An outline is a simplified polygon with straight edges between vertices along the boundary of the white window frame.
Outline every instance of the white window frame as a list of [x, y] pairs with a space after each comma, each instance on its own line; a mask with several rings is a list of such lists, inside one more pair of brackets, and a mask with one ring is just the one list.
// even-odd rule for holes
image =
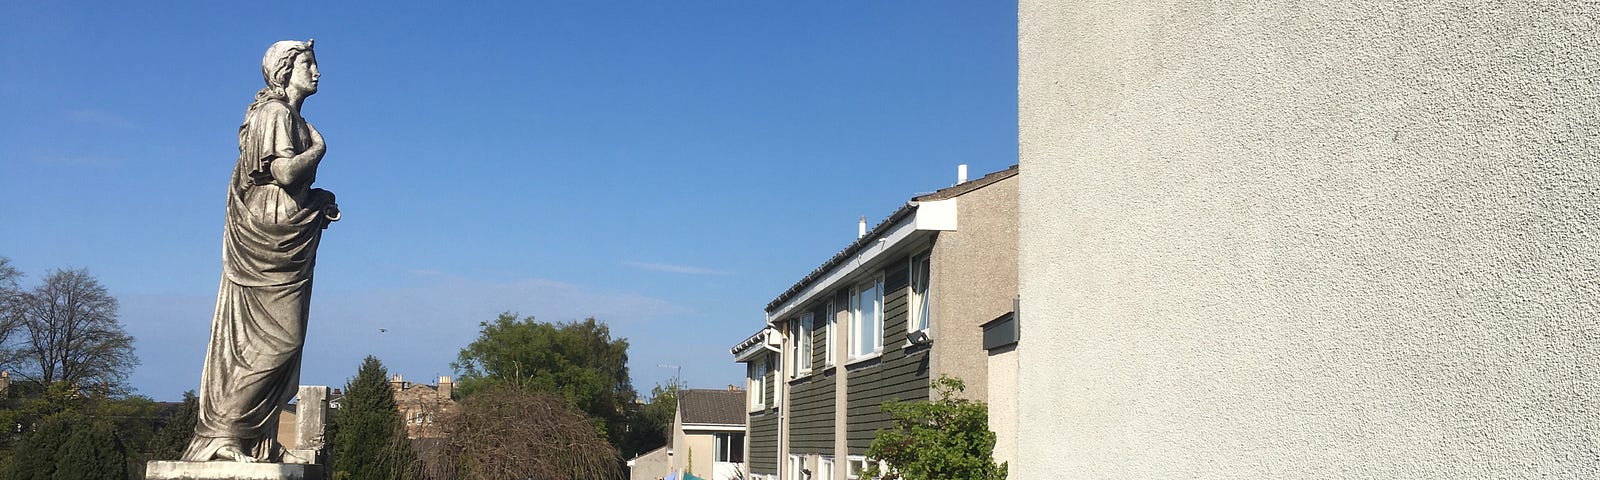
[[802, 472], [804, 465], [804, 456], [793, 454], [788, 454], [786, 465], [787, 477], [791, 479], [800, 480], [804, 478]]
[[833, 474], [834, 464], [833, 457], [824, 455], [825, 456], [819, 456], [817, 472], [813, 477], [814, 480], [833, 480]]
[[[878, 356], [883, 352], [884, 322], [884, 275], [878, 272], [871, 280], [858, 284], [850, 289], [850, 361], [862, 360]], [[874, 323], [865, 328], [871, 330], [872, 339], [866, 339], [862, 328], [863, 314], [868, 308], [872, 310]], [[873, 289], [873, 303], [870, 307], [861, 304], [861, 296], [868, 288]]]
[[[846, 459], [845, 474], [846, 480], [868, 480], [861, 477], [861, 472], [866, 472], [868, 463], [878, 464], [878, 474], [888, 474], [890, 467], [882, 461], [874, 461], [858, 454], [851, 454], [850, 458]], [[878, 475], [878, 477], [873, 477], [869, 480], [880, 480], [884, 475]]]
[[[910, 257], [909, 276], [910, 280], [909, 285], [907, 333], [924, 332], [928, 331], [931, 327], [933, 312], [930, 295], [931, 271], [931, 252], [924, 252]], [[918, 278], [919, 263], [927, 269], [923, 278]]]
[[[717, 432], [713, 434], [714, 445], [713, 462], [738, 463], [744, 463], [744, 460], [747, 456], [744, 448], [745, 436], [744, 432]], [[733, 452], [736, 447], [740, 454], [740, 460], [733, 460]], [[725, 458], [723, 461], [717, 458]]]
[[748, 369], [749, 374], [748, 383], [750, 389], [749, 400], [749, 411], [759, 411], [765, 409], [765, 382], [767, 362], [766, 358], [764, 357], [751, 362]]
[[836, 322], [838, 315], [835, 302], [830, 299], [826, 304], [824, 312], [825, 318], [824, 326], [825, 330], [824, 353], [824, 366], [831, 367], [835, 365], [835, 340]]
[[808, 374], [813, 370], [812, 357], [814, 350], [813, 342], [814, 316], [813, 312], [807, 312], [792, 323], [793, 339], [791, 347], [791, 360], [792, 366], [790, 378], [798, 378]]
[[[857, 455], [852, 455], [847, 458], [846, 480], [864, 480], [860, 475], [865, 469], [869, 461], [866, 457]], [[885, 466], [882, 461], [877, 462], [880, 472], [886, 470]], [[872, 480], [876, 480], [882, 477], [873, 477]]]

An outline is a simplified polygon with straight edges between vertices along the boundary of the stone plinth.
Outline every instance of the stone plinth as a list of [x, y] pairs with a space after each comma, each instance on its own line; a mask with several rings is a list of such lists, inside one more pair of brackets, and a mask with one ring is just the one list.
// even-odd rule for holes
[[146, 480], [319, 480], [323, 478], [321, 465], [267, 463], [248, 463], [217, 461], [209, 462], [156, 461], [149, 461], [146, 470]]

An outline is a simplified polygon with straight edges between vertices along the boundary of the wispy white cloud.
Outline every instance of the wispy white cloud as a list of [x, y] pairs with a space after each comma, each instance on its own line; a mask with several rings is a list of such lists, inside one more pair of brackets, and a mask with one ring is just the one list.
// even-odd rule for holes
[[670, 273], [674, 273], [696, 275], [707, 275], [730, 276], [735, 274], [731, 272], [699, 267], [668, 264], [661, 263], [639, 262], [626, 261], [623, 265], [638, 269]]
[[121, 130], [133, 130], [138, 129], [139, 125], [128, 118], [109, 111], [98, 109], [77, 109], [64, 112], [64, 118], [72, 122]]
[[34, 164], [58, 167], [106, 167], [121, 163], [116, 159], [93, 155], [78, 155], [58, 153], [45, 153], [32, 155], [31, 160]]
[[[655, 328], [657, 320], [693, 315], [693, 309], [664, 300], [624, 291], [612, 291], [547, 279], [529, 278], [495, 281], [463, 277], [445, 272], [416, 271], [420, 284], [408, 287], [338, 291], [330, 289], [315, 291], [303, 360], [302, 384], [341, 386], [367, 354], [380, 358], [390, 371], [427, 382], [434, 375], [451, 375], [450, 363], [478, 334], [480, 322], [492, 321], [502, 312], [512, 312], [550, 322], [576, 321], [591, 316], [609, 325], [615, 338], [634, 336]], [[214, 298], [209, 293], [190, 295], [122, 295], [122, 320], [136, 340], [136, 353], [142, 360], [131, 379], [141, 393], [162, 400], [175, 400], [183, 390], [196, 388], [209, 334]]]

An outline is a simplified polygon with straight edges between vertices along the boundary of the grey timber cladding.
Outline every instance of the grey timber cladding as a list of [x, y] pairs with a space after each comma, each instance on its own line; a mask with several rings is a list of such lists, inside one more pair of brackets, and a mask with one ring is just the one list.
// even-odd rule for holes
[[927, 400], [929, 395], [929, 351], [926, 346], [906, 348], [906, 323], [908, 318], [907, 289], [909, 282], [908, 262], [900, 261], [884, 269], [885, 292], [884, 349], [882, 357], [848, 366], [847, 439], [849, 453], [853, 455], [864, 454], [877, 430], [892, 426], [889, 415], [882, 410], [883, 403], [892, 400], [906, 401]]
[[834, 370], [830, 369], [826, 371], [816, 371], [810, 376], [797, 380], [791, 384], [789, 409], [790, 421], [790, 451], [796, 453], [828, 453], [833, 452], [836, 381]]
[[758, 414], [751, 414], [749, 421], [749, 449], [746, 460], [752, 473], [767, 474], [776, 474], [778, 470], [778, 450], [779, 440], [778, 436], [779, 416], [775, 409], [770, 409]]

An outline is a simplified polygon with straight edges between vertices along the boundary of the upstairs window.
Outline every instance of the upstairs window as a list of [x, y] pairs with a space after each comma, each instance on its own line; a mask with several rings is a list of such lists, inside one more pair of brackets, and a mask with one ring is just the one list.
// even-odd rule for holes
[[928, 253], [923, 254], [912, 257], [910, 264], [911, 287], [909, 302], [910, 317], [908, 323], [908, 333], [928, 330], [931, 324], [931, 305], [929, 293], [930, 273], [930, 257]]
[[837, 312], [834, 301], [828, 301], [823, 311], [825, 317], [823, 321], [824, 335], [824, 366], [833, 366], [835, 363], [835, 320], [837, 317]]
[[881, 353], [883, 344], [883, 277], [880, 273], [872, 280], [856, 286], [851, 296], [851, 344], [850, 355], [853, 360]]
[[760, 410], [765, 408], [765, 377], [767, 369], [767, 362], [764, 358], [749, 364], [748, 370], [749, 374], [748, 382], [749, 388], [747, 397], [749, 400], [749, 409], [752, 411]]
[[812, 371], [812, 363], [813, 347], [812, 335], [814, 327], [814, 314], [808, 312], [796, 321], [791, 321], [791, 367], [790, 378], [796, 378]]

